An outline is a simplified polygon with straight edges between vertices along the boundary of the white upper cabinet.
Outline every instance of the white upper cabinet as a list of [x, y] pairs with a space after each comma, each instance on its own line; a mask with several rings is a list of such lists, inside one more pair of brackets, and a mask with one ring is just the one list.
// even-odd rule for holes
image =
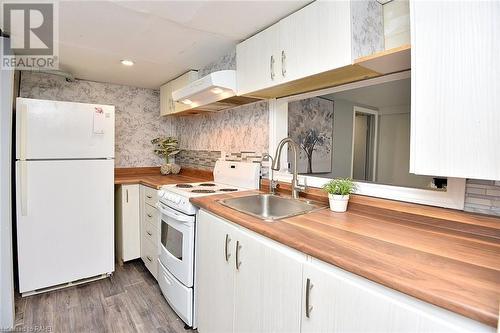
[[278, 57], [280, 70], [278, 74], [282, 83], [294, 80], [351, 64], [352, 60], [351, 53], [350, 2], [346, 1], [316, 1], [305, 8], [281, 20], [279, 24], [279, 43], [280, 47]]
[[[237, 45], [237, 79], [239, 95], [248, 95], [261, 90], [333, 70], [352, 64], [354, 59], [379, 51], [383, 50], [383, 31], [382, 6], [374, 0], [352, 1], [316, 1], [276, 23], [272, 26]], [[359, 29], [363, 23], [365, 29]]]
[[160, 115], [162, 116], [175, 114], [187, 110], [189, 106], [182, 103], [175, 102], [172, 98], [172, 92], [183, 87], [189, 83], [194, 81], [198, 79], [198, 71], [192, 70], [182, 75], [175, 79], [166, 83], [160, 87]]
[[280, 80], [278, 73], [281, 69], [278, 56], [278, 25], [274, 25], [247, 40], [237, 45], [237, 77], [238, 93], [242, 94], [273, 86]]
[[411, 90], [411, 149], [410, 172], [418, 174], [466, 178], [500, 180], [500, 64], [497, 58], [500, 53], [500, 1], [465, 1], [461, 2], [433, 1], [412, 1], [410, 5], [412, 50], [411, 59], [412, 75]]

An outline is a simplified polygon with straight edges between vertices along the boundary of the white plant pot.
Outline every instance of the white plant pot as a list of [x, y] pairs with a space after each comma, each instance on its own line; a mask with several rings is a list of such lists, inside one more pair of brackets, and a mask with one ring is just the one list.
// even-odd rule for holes
[[338, 195], [328, 194], [330, 209], [335, 212], [345, 212], [347, 209], [349, 197], [349, 195]]

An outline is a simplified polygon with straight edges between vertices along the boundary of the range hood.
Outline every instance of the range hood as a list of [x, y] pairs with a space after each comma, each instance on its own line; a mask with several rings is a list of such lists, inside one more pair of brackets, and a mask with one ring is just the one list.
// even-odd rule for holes
[[172, 97], [175, 102], [182, 103], [189, 106], [189, 108], [180, 114], [196, 114], [196, 111], [219, 111], [241, 105], [251, 103], [258, 100], [254, 98], [236, 95], [236, 70], [220, 70], [212, 73], [198, 80], [194, 81], [179, 89], [172, 92]]

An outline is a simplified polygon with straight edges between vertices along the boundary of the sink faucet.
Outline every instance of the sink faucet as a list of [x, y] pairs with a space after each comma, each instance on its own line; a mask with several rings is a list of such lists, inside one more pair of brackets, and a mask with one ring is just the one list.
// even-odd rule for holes
[[267, 156], [270, 161], [269, 166], [269, 173], [270, 177], [269, 182], [269, 192], [274, 195], [275, 194], [275, 190], [277, 186], [277, 182], [275, 181], [274, 180], [272, 166], [273, 168], [274, 161], [273, 157], [269, 154], [267, 153], [263, 153], [261, 161], [263, 161]]
[[280, 141], [277, 148], [274, 161], [271, 169], [277, 171], [280, 169], [280, 162], [281, 152], [286, 142], [292, 149], [294, 157], [293, 160], [293, 174], [291, 186], [292, 190], [292, 196], [295, 200], [299, 198], [299, 192], [304, 191], [306, 186], [300, 186], [298, 182], [297, 170], [298, 146], [291, 138], [287, 137]]

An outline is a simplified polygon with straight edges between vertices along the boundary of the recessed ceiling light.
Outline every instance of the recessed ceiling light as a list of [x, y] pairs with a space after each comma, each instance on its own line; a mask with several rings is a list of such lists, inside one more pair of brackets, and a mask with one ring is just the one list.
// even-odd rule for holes
[[125, 59], [120, 61], [122, 65], [129, 66], [133, 66], [134, 64], [135, 63], [131, 60], [127, 60]]
[[193, 103], [192, 101], [188, 99], [185, 99], [181, 101], [183, 104], [189, 105]]
[[221, 88], [217, 87], [216, 87], [212, 89], [211, 88], [211, 92], [216, 93], [214, 94], [219, 94], [223, 93], [223, 90]]

